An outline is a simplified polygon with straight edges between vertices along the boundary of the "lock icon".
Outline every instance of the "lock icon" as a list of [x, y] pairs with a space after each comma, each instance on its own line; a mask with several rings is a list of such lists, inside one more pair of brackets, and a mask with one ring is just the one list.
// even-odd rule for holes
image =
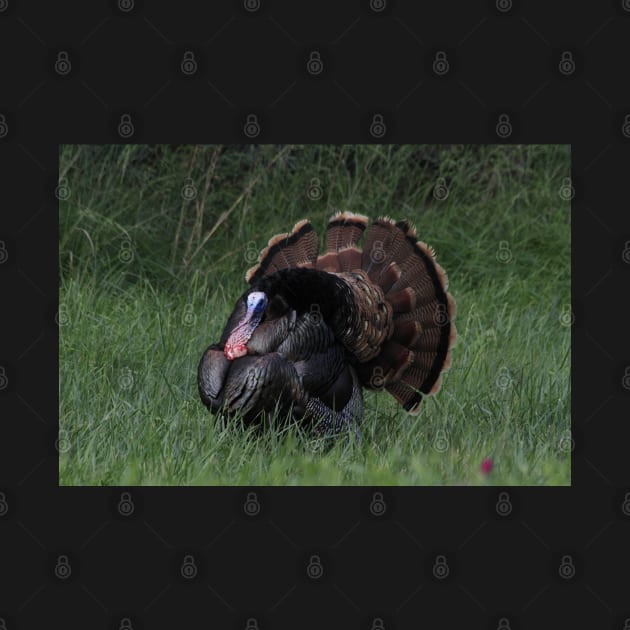
[[130, 619], [128, 618], [123, 618], [120, 623], [119, 630], [133, 630], [133, 627]]
[[1, 114], [0, 115], [0, 139], [5, 137], [8, 133], [8, 124], [7, 126], [5, 115]]
[[181, 320], [183, 325], [187, 326], [191, 326], [195, 324], [196, 320], [196, 316], [194, 310], [193, 305], [189, 303], [184, 307], [184, 311]]
[[246, 251], [244, 255], [245, 261], [252, 265], [257, 260], [259, 255], [259, 251], [254, 241], [250, 241], [247, 245]]
[[71, 567], [69, 563], [68, 557], [65, 555], [60, 555], [57, 560], [57, 562], [54, 571], [55, 575], [58, 579], [65, 580], [69, 578], [71, 574]]
[[436, 200], [441, 201], [445, 200], [448, 197], [449, 191], [447, 187], [446, 182], [444, 177], [438, 177], [436, 184], [433, 190], [433, 195]]
[[[120, 246], [119, 257], [122, 262], [127, 263], [133, 262], [134, 254], [133, 247], [131, 241], [127, 238], [125, 238], [121, 241]], [[127, 368], [126, 372], [121, 378], [121, 386], [125, 389], [129, 389], [133, 383], [133, 377], [129, 369]]]
[[190, 76], [196, 73], [198, 68], [198, 65], [193, 51], [185, 51], [184, 54], [183, 59], [180, 65], [181, 71], [186, 75]]
[[[0, 240], [0, 264], [2, 264], [6, 262], [8, 258], [8, 252], [6, 248], [6, 244], [4, 241]], [[3, 368], [0, 368], [0, 370], [4, 371], [3, 370]]]
[[63, 201], [67, 200], [71, 194], [71, 190], [65, 177], [60, 177], [58, 184], [55, 189], [55, 195], [58, 200]]
[[[624, 623], [624, 627], [623, 630], [630, 630], [630, 618], [626, 618]], [[630, 2], [629, 5], [628, 9], [630, 12]]]
[[307, 64], [307, 70], [311, 75], [316, 76], [320, 74], [323, 70], [323, 62], [320, 53], [317, 51], [313, 51], [309, 54], [309, 58]]
[[[624, 118], [624, 122], [622, 126], [622, 133], [626, 138], [630, 139], [630, 114], [626, 114]], [[2, 123], [3, 117], [0, 116], [0, 124]], [[0, 138], [1, 136], [1, 128], [0, 126]]]
[[575, 321], [575, 317], [571, 309], [571, 306], [567, 304], [563, 306], [562, 311], [560, 315], [560, 324], [567, 327], [573, 325], [574, 321]]
[[374, 492], [370, 506], [370, 512], [375, 516], [382, 516], [386, 511], [386, 504], [383, 498], [383, 494], [380, 492]]
[[186, 179], [182, 188], [181, 193], [182, 198], [187, 201], [191, 201], [195, 199], [197, 195], [197, 191], [192, 178], [186, 178]]
[[433, 574], [436, 579], [442, 580], [448, 577], [450, 570], [447, 563], [446, 557], [443, 555], [438, 555], [435, 560], [433, 567]]
[[445, 51], [438, 51], [435, 55], [433, 63], [433, 72], [439, 76], [445, 75], [450, 70], [450, 65], [447, 59]]
[[562, 559], [558, 570], [560, 577], [567, 580], [573, 578], [575, 575], [575, 567], [573, 563], [572, 557], [569, 555], [563, 555]]
[[0, 492], [0, 517], [1, 517], [5, 516], [8, 512], [8, 508], [9, 508], [8, 504], [6, 500], [6, 496], [4, 492]]
[[260, 127], [256, 114], [249, 114], [246, 119], [246, 122], [243, 129], [245, 135], [250, 138], [254, 138], [258, 136], [260, 132]]
[[572, 184], [571, 179], [567, 177], [568, 178], [563, 178], [562, 184], [559, 192], [560, 196], [564, 201], [568, 201], [572, 199], [575, 194], [575, 190]]
[[191, 555], [185, 555], [181, 567], [181, 575], [186, 579], [194, 579], [197, 575], [198, 569], [195, 563], [194, 557]]
[[129, 492], [122, 492], [121, 497], [118, 504], [118, 512], [123, 516], [130, 516], [134, 511], [135, 507], [132, 500]]
[[260, 0], [244, 0], [244, 7], [246, 11], [253, 12], [259, 10], [260, 6]]
[[510, 623], [508, 619], [504, 617], [499, 619], [497, 626], [497, 630], [511, 630]]
[[118, 9], [124, 12], [129, 12], [133, 10], [134, 8], [134, 0], [118, 0]]
[[61, 76], [65, 76], [70, 73], [72, 68], [68, 52], [66, 51], [60, 51], [57, 56], [54, 66], [56, 73]]
[[384, 249], [384, 245], [382, 240], [376, 240], [370, 253], [370, 259], [372, 263], [378, 264], [384, 262], [386, 255]]
[[568, 76], [574, 73], [575, 69], [575, 63], [572, 52], [568, 51], [561, 52], [561, 59], [559, 63], [559, 70], [562, 75]]
[[436, 325], [440, 326], [444, 326], [450, 321], [447, 308], [444, 304], [438, 304], [434, 312], [433, 317], [433, 321]]
[[309, 563], [307, 567], [307, 573], [308, 577], [314, 580], [320, 579], [323, 574], [323, 567], [319, 555], [312, 555], [310, 558]]
[[319, 304], [312, 304], [309, 312], [309, 316], [311, 323], [315, 326], [319, 326], [323, 318], [321, 313]]
[[512, 125], [508, 114], [499, 114], [498, 121], [495, 130], [497, 135], [501, 138], [508, 138], [512, 133]]
[[447, 433], [443, 429], [438, 429], [433, 444], [433, 448], [439, 453], [443, 453], [447, 451], [449, 447], [449, 442]]
[[386, 9], [387, 4], [386, 0], [370, 0], [370, 9], [376, 13], [379, 13]]
[[0, 366], [0, 390], [3, 390], [7, 388], [9, 383], [9, 380], [6, 374], [6, 371], [4, 366]]
[[505, 13], [511, 10], [512, 8], [512, 0], [496, 0], [496, 4], [497, 10], [503, 13]]
[[558, 445], [560, 450], [567, 453], [573, 451], [575, 447], [575, 443], [570, 430], [566, 430], [561, 437]]
[[382, 618], [375, 618], [372, 623], [371, 630], [385, 630], [385, 628], [384, 623]]
[[499, 389], [505, 390], [511, 385], [512, 381], [509, 370], [507, 367], [504, 366], [499, 369], [496, 380], [496, 384]]
[[382, 114], [375, 114], [372, 119], [369, 131], [372, 136], [376, 138], [382, 138], [386, 133], [387, 129]]
[[321, 199], [323, 192], [321, 184], [319, 178], [312, 178], [308, 189], [307, 194], [310, 199], [315, 201]]
[[624, 515], [630, 517], [630, 492], [627, 492], [622, 503], [622, 511]]
[[192, 452], [195, 448], [196, 443], [193, 436], [193, 432], [190, 430], [185, 430], [183, 438], [181, 441], [181, 446], [184, 451], [188, 452]]
[[246, 623], [245, 630], [258, 630], [259, 626], [257, 620], [254, 618], [249, 618]]
[[512, 511], [512, 506], [508, 492], [499, 492], [498, 499], [495, 508], [498, 515], [504, 517], [509, 515]]
[[[0, 618], [0, 630], [7, 630], [6, 622], [4, 618]], [[3, 10], [2, 5], [2, 0], [0, 0], [0, 11], [2, 11]]]
[[67, 436], [67, 431], [60, 429], [58, 435], [57, 439], [55, 441], [55, 447], [59, 453], [64, 453], [69, 451], [72, 445], [70, 441]]
[[124, 114], [120, 116], [120, 121], [118, 127], [118, 134], [123, 138], [128, 138], [133, 135], [135, 130], [129, 114]]
[[255, 492], [251, 492], [247, 494], [246, 500], [244, 504], [244, 512], [249, 516], [255, 516], [259, 514], [260, 510], [260, 504], [257, 496]]
[[630, 366], [626, 366], [624, 375], [622, 380], [622, 384], [625, 390], [630, 390]]
[[384, 380], [383, 370], [381, 366], [377, 366], [373, 368], [372, 375], [370, 379], [370, 386], [374, 389], [382, 389], [384, 385]]
[[630, 264], [630, 241], [626, 241], [624, 249], [622, 253], [622, 257], [623, 261], [627, 264]]
[[507, 241], [500, 241], [496, 257], [498, 261], [505, 264], [510, 262], [512, 258], [512, 254]]

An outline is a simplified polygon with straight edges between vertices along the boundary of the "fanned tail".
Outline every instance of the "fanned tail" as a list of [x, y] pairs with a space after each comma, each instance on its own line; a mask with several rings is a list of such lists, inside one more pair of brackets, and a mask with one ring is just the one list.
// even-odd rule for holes
[[[284, 269], [306, 267], [338, 275], [351, 287], [355, 308], [355, 318], [344, 326], [340, 339], [357, 362], [356, 370], [362, 385], [370, 389], [386, 389], [409, 413], [418, 414], [423, 395], [436, 393], [441, 385], [441, 373], [451, 365], [451, 351], [456, 339], [456, 330], [453, 322], [456, 312], [455, 302], [449, 293], [446, 273], [436, 261], [434, 249], [417, 239], [416, 230], [406, 221], [395, 222], [387, 217], [379, 217], [367, 228], [367, 216], [342, 211], [330, 218], [326, 233], [326, 251], [318, 257], [317, 235], [309, 221], [303, 220], [297, 223], [291, 232], [274, 236], [260, 255], [258, 263], [247, 272], [246, 279], [250, 284]], [[364, 240], [362, 249], [358, 243], [363, 235]]]

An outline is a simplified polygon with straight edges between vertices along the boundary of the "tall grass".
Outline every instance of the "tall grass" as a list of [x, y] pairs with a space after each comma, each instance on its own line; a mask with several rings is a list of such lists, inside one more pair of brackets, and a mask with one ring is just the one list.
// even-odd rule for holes
[[[60, 416], [65, 448], [60, 455], [61, 484], [476, 484], [569, 484], [570, 454], [566, 449], [570, 417], [570, 253], [569, 148], [565, 146], [242, 146], [63, 146], [60, 173], [68, 193], [60, 203], [60, 399]], [[433, 246], [450, 279], [450, 290], [457, 302], [458, 345], [440, 394], [425, 400], [419, 417], [407, 416], [387, 394], [366, 394], [361, 442], [343, 438], [326, 447], [298, 426], [284, 423], [260, 430], [219, 424], [201, 405], [196, 390], [196, 365], [205, 346], [217, 339], [237, 297], [246, 289], [243, 275], [272, 234], [289, 230], [298, 219], [309, 217], [322, 238], [327, 220], [335, 209], [411, 219], [421, 238]], [[483, 457], [492, 457], [496, 466], [487, 477], [478, 471]]]

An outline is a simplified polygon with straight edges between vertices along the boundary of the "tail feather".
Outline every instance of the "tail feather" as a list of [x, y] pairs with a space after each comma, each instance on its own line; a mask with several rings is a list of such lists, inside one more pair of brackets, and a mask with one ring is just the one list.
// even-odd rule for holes
[[403, 320], [399, 319], [394, 321], [394, 333], [392, 339], [409, 348], [414, 349], [414, 344], [420, 340], [423, 330], [420, 322], [413, 320]]
[[339, 273], [341, 269], [337, 252], [326, 252], [318, 257], [315, 265], [316, 269], [327, 272], [332, 273]]
[[398, 263], [401, 274], [397, 282], [390, 287], [388, 293], [393, 293], [405, 287], [409, 286], [413, 287], [419, 297], [423, 298], [425, 301], [431, 299], [435, 296], [435, 284], [431, 277], [425, 273], [419, 273], [419, 262], [417, 256], [409, 256], [405, 261]]
[[371, 389], [380, 389], [382, 386], [399, 381], [408, 368], [412, 365], [414, 358], [414, 354], [410, 349], [399, 343], [393, 340], [388, 340], [383, 345], [380, 353], [376, 358], [357, 366], [357, 372], [364, 386]]
[[408, 346], [415, 351], [433, 351], [438, 347], [441, 336], [441, 327], [424, 328], [420, 323], [422, 330], [422, 334], [413, 342]]
[[329, 222], [326, 233], [326, 252], [335, 252], [358, 244], [368, 222], [368, 217], [350, 212], [340, 212], [333, 216]]
[[391, 219], [385, 217], [375, 220], [366, 234], [363, 247], [362, 266], [371, 280], [378, 283], [382, 271], [388, 267], [391, 260], [399, 263], [405, 260], [409, 254], [409, 248], [405, 240], [405, 233], [398, 229]]
[[361, 250], [356, 246], [350, 246], [340, 250], [339, 250], [337, 254], [339, 266], [341, 272], [349, 272], [361, 268]]
[[374, 388], [374, 374], [382, 375], [385, 387], [404, 408], [412, 413], [418, 413], [423, 395], [437, 392], [441, 384], [441, 373], [450, 367], [452, 347], [457, 336], [452, 321], [456, 312], [454, 300], [448, 292], [448, 279], [443, 269], [435, 260], [435, 251], [425, 243], [417, 239], [415, 228], [406, 221], [395, 223], [387, 218], [378, 218], [366, 232], [362, 258], [362, 267], [370, 279], [381, 288], [393, 311], [393, 329], [390, 339], [383, 344], [381, 353], [359, 368], [358, 372], [365, 387]]
[[408, 286], [392, 294], [391, 291], [386, 297], [387, 301], [390, 303], [393, 309], [394, 313], [407, 313], [415, 310], [416, 306], [416, 294], [412, 286]]
[[266, 248], [262, 250], [257, 264], [248, 270], [246, 274], [246, 281], [251, 284], [261, 278], [283, 269], [294, 267], [313, 267], [317, 259], [318, 249], [317, 236], [310, 222], [305, 219], [295, 224], [293, 230], [289, 233], [278, 234], [270, 239]]
[[407, 411], [412, 415], [417, 415], [420, 409], [420, 405], [423, 397], [422, 394], [402, 381], [397, 382], [386, 386], [386, 389], [403, 407]]
[[392, 260], [385, 268], [383, 268], [379, 276], [378, 283], [385, 295], [386, 295], [401, 277], [402, 273], [399, 264]]
[[361, 251], [357, 246], [358, 242], [362, 235], [368, 222], [368, 218], [363, 215], [356, 214], [349, 212], [342, 212], [334, 215], [330, 219], [326, 232], [326, 250], [324, 254], [320, 255], [315, 264], [316, 268], [320, 270], [335, 273], [351, 271], [361, 268]]

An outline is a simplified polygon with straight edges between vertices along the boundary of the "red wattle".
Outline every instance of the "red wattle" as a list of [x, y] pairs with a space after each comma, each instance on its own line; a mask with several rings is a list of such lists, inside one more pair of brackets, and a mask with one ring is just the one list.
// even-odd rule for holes
[[240, 357], [247, 355], [247, 347], [243, 344], [238, 344], [232, 345], [227, 343], [224, 348], [224, 354], [228, 360], [233, 360]]

